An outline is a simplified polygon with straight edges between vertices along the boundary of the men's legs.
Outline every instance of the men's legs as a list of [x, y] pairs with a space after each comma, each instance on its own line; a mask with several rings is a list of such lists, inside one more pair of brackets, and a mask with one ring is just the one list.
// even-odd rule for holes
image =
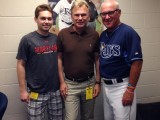
[[137, 107], [136, 94], [136, 90], [134, 93], [134, 98], [131, 108], [130, 120], [136, 120], [136, 115]]
[[106, 85], [103, 81], [102, 79], [102, 86], [103, 92], [102, 90], [103, 94], [103, 98], [104, 110], [104, 120], [114, 120], [113, 107], [111, 107], [108, 97], [108, 93], [109, 95], [108, 90], [108, 89]]
[[113, 110], [114, 114], [113, 112], [114, 116], [114, 120], [135, 120], [136, 116], [136, 95], [134, 96], [134, 100], [132, 104], [132, 106], [123, 106], [122, 102], [122, 98], [125, 91], [128, 85], [128, 83], [126, 80], [125, 82], [116, 84], [114, 85], [109, 85], [107, 86], [108, 92], [108, 97], [110, 104], [112, 107], [114, 111]]
[[85, 97], [85, 96], [84, 94], [80, 103], [81, 115], [81, 120], [93, 120], [94, 118], [94, 109], [95, 99], [90, 100], [86, 100]]
[[92, 89], [94, 89], [95, 81], [95, 77], [92, 77], [92, 78], [88, 80], [88, 81], [81, 84], [82, 86], [82, 90], [81, 94], [80, 103], [81, 116], [81, 120], [93, 120], [94, 118], [94, 110], [95, 98], [87, 100], [86, 99], [86, 88], [88, 87], [92, 87]]
[[65, 100], [64, 99], [65, 105], [65, 120], [77, 120], [78, 118], [77, 119], [79, 112], [80, 96], [79, 96], [81, 91], [80, 86], [80, 84], [69, 80], [66, 80], [66, 81], [68, 88], [68, 94]]
[[49, 94], [49, 96], [47, 108], [48, 118], [50, 120], [62, 120], [63, 119], [62, 116], [63, 109], [62, 106], [62, 101], [59, 89], [58, 91], [54, 92], [49, 92], [48, 96]]
[[31, 120], [41, 120], [45, 118], [45, 112], [46, 102], [48, 98], [45, 94], [39, 94], [38, 99], [36, 100], [30, 99], [28, 103], [28, 108], [27, 106], [28, 110], [28, 119]]
[[119, 103], [123, 101], [118, 100], [113, 103], [113, 106], [115, 110], [114, 112], [115, 120], [136, 120], [136, 97], [135, 97], [133, 102], [131, 106], [124, 106], [121, 104], [117, 104], [119, 101]]

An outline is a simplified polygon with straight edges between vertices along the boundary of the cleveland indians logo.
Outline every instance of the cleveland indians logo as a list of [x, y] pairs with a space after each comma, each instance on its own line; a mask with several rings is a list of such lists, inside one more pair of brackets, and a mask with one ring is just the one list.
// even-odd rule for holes
[[113, 45], [115, 44], [110, 45], [106, 44], [103, 42], [101, 42], [100, 47], [100, 53], [101, 57], [106, 59], [111, 57], [114, 56], [120, 56], [120, 46], [118, 45]]

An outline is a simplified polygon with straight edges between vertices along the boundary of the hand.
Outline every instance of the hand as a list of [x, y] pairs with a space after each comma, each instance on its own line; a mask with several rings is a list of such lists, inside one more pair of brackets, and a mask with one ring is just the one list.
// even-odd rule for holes
[[28, 103], [29, 101], [29, 93], [26, 91], [24, 91], [20, 93], [20, 99], [23, 103], [24, 102]]
[[68, 92], [68, 87], [66, 83], [64, 82], [60, 84], [60, 92], [63, 98], [66, 99]]
[[123, 96], [122, 100], [122, 104], [125, 106], [133, 105], [132, 104], [134, 96], [134, 91], [129, 91], [127, 88]]
[[93, 97], [97, 97], [100, 93], [101, 89], [101, 85], [99, 84], [95, 84], [93, 92]]

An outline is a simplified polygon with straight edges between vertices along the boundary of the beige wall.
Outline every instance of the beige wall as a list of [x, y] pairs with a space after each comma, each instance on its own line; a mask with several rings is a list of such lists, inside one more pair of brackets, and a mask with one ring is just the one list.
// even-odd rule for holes
[[[42, 3], [47, 3], [47, 0], [13, 0], [15, 1], [7, 0], [0, 0], [0, 60], [0, 91], [4, 92], [8, 96], [9, 102], [7, 110], [4, 117], [4, 120], [26, 120], [26, 107], [19, 99], [19, 91], [17, 82], [16, 71], [16, 54], [19, 42], [21, 37], [25, 34], [36, 29], [36, 25], [33, 20], [34, 10], [36, 6]], [[160, 101], [160, 52], [160, 0], [118, 0], [120, 4], [122, 10], [122, 14], [121, 21], [126, 23], [134, 27], [135, 29], [140, 35], [142, 39], [142, 46], [144, 58], [144, 62], [141, 76], [138, 85], [137, 90], [138, 102], [153, 102]], [[100, 97], [96, 106], [96, 116], [97, 120], [102, 120], [102, 101]]]
[[33, 15], [34, 17], [34, 11], [36, 6], [43, 3], [47, 3], [47, 0], [0, 0], [0, 57], [0, 91], [4, 92], [8, 97], [9, 101], [8, 107], [5, 114], [4, 119], [5, 120], [26, 120], [26, 109], [25, 104], [21, 103], [19, 99], [19, 91], [17, 82], [16, 69], [16, 54], [18, 45], [21, 37], [25, 34], [36, 29], [36, 25], [34, 22]]
[[137, 90], [138, 102], [156, 102], [160, 102], [160, 0], [118, 0], [121, 6], [122, 10], [122, 21], [134, 27], [137, 32], [139, 33], [142, 40], [142, 48], [143, 52], [144, 62], [140, 79], [138, 85]]

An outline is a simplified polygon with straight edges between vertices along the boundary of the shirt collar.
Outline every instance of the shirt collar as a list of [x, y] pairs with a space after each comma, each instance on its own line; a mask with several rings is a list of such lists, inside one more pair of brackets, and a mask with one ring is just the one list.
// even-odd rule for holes
[[[73, 28], [74, 25], [72, 24], [69, 28], [70, 33], [71, 33], [80, 34], [76, 32]], [[89, 32], [89, 28], [87, 26], [85, 30], [84, 28], [84, 31], [79, 35], [87, 34]]]

